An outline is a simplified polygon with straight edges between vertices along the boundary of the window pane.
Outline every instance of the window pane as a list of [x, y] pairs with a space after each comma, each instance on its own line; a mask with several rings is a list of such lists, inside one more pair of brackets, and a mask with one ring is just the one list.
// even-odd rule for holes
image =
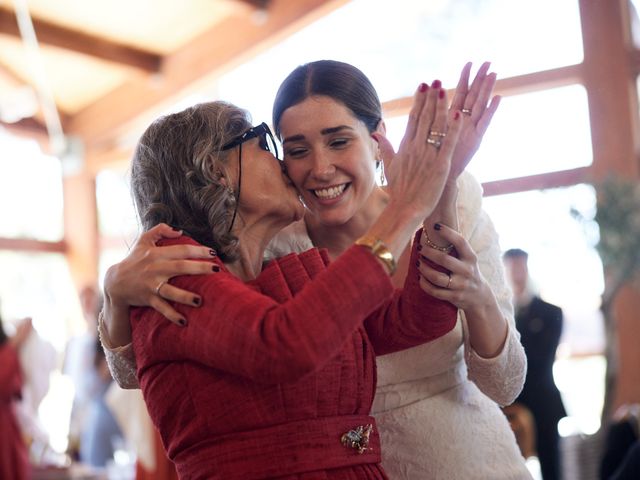
[[567, 435], [578, 432], [593, 434], [599, 427], [604, 388], [604, 360], [602, 354], [604, 347], [603, 323], [599, 308], [604, 284], [602, 263], [593, 246], [597, 237], [571, 216], [570, 209], [575, 208], [587, 218], [592, 218], [595, 207], [595, 190], [589, 185], [578, 185], [567, 188], [528, 192], [484, 198], [484, 206], [492, 218], [499, 233], [503, 250], [520, 247], [529, 253], [529, 272], [535, 288], [543, 299], [562, 307], [564, 316], [563, 332], [554, 369], [554, 376], [569, 415], [560, 425], [561, 435]]
[[542, 297], [562, 307], [565, 314], [564, 343], [571, 353], [587, 353], [600, 352], [603, 347], [603, 335], [599, 308], [601, 294], [604, 288], [603, 270], [601, 260], [594, 247], [598, 236], [571, 216], [572, 207], [583, 213], [586, 218], [592, 218], [595, 205], [595, 190], [589, 185], [577, 185], [572, 187], [487, 197], [483, 201], [500, 235], [500, 241], [502, 249], [521, 248], [529, 252], [529, 268], [532, 278]]
[[0, 201], [3, 207], [0, 211], [0, 236], [12, 238], [30, 238], [46, 241], [60, 241], [63, 236], [63, 210], [62, 173], [59, 160], [54, 157], [44, 155], [35, 141], [15, 137], [0, 129]]
[[270, 119], [271, 104], [279, 84], [288, 73], [299, 64], [314, 60], [329, 58], [354, 64], [369, 76], [383, 101], [412, 94], [419, 82], [440, 78], [446, 86], [454, 86], [463, 64], [470, 60], [477, 64], [490, 59], [501, 78], [578, 63], [583, 59], [578, 4], [576, 0], [539, 0], [535, 2], [523, 0], [439, 0], [435, 1], [409, 0], [400, 3], [383, 0], [354, 0], [305, 28], [251, 61], [230, 72], [220, 80], [218, 93], [220, 97], [251, 110], [257, 121]]
[[138, 231], [138, 223], [132, 198], [130, 194], [130, 190], [128, 174], [119, 171], [105, 170], [99, 173], [96, 178], [96, 195], [100, 232], [102, 236], [113, 237], [123, 240], [123, 243], [133, 241]]
[[57, 351], [63, 352], [67, 338], [85, 328], [76, 291], [64, 255], [51, 253], [25, 253], [9, 251], [0, 251], [0, 265], [2, 265], [2, 274], [0, 278], [0, 310], [5, 323], [12, 323], [16, 320], [31, 316], [35, 328], [42, 337], [53, 344]]
[[[482, 182], [519, 177], [576, 168], [590, 165], [593, 160], [587, 98], [583, 86], [576, 85], [551, 90], [504, 98], [484, 138], [480, 149], [467, 169]], [[393, 144], [397, 147], [404, 133], [407, 116], [386, 120], [388, 135]]]

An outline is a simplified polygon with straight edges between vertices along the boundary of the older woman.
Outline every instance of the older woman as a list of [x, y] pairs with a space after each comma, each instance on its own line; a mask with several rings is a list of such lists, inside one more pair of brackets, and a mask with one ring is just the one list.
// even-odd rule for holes
[[[177, 328], [150, 307], [132, 310], [131, 325], [138, 377], [150, 414], [182, 479], [336, 478], [386, 479], [381, 463], [376, 422], [369, 414], [375, 388], [375, 353], [389, 353], [423, 343], [446, 333], [455, 325], [456, 307], [426, 294], [419, 285], [419, 256], [416, 248], [404, 287], [395, 291], [389, 278], [397, 259], [440, 198], [461, 124], [459, 111], [447, 121], [446, 92], [421, 85], [416, 93], [412, 115], [403, 146], [389, 172], [390, 196], [383, 215], [331, 265], [326, 252], [315, 249], [274, 260], [263, 269], [264, 249], [278, 231], [304, 214], [297, 192], [274, 155], [276, 148], [266, 123], [252, 128], [244, 111], [223, 102], [205, 103], [157, 120], [143, 133], [132, 162], [132, 191], [143, 228], [150, 229], [162, 222], [178, 227], [187, 235], [164, 243], [191, 246], [204, 245], [212, 249], [207, 263], [211, 275], [173, 278], [171, 285], [197, 293], [201, 307], [176, 306], [189, 328]], [[353, 153], [377, 154], [377, 142], [367, 135], [353, 145]], [[367, 128], [355, 117], [342, 127], [356, 133]], [[434, 132], [446, 134], [434, 141]]]

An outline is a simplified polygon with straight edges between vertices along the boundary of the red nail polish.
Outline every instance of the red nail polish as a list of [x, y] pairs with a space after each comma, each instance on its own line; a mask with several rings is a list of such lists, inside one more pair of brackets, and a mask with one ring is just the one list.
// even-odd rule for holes
[[214, 272], [218, 272], [220, 271], [220, 267], [217, 265], [213, 265], [212, 267], [212, 271]]
[[179, 325], [183, 327], [186, 326], [186, 320], [181, 318], [181, 319], [178, 320]]
[[442, 85], [440, 80], [434, 80], [434, 82], [432, 84], [432, 88], [437, 89], [441, 88], [441, 84]]
[[458, 111], [456, 111], [454, 115], [454, 119], [457, 120], [460, 118], [460, 112]]
[[417, 251], [421, 251], [422, 250], [422, 246], [423, 245], [419, 244], [417, 246]]
[[424, 92], [429, 88], [427, 84], [425, 83], [421, 83], [419, 86], [419, 90], [420, 92]]
[[442, 99], [443, 99], [445, 95], [445, 91], [444, 89], [440, 89], [439, 93], [438, 94], [439, 98]]
[[197, 306], [199, 306], [201, 302], [201, 299], [199, 297], [195, 297], [192, 299], [192, 303]]
[[216, 257], [217, 256], [217, 252], [215, 250], [211, 249], [210, 248], [209, 253], [212, 257]]
[[416, 267], [418, 267], [419, 269], [420, 265], [420, 261], [418, 261], [420, 260], [416, 261]]

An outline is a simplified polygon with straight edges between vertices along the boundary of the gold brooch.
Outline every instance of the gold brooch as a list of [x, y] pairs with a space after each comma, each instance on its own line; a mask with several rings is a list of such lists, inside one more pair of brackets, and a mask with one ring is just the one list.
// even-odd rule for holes
[[369, 442], [369, 438], [374, 426], [370, 424], [363, 426], [359, 426], [355, 429], [349, 431], [342, 435], [341, 442], [345, 447], [356, 449], [360, 455], [367, 449]]

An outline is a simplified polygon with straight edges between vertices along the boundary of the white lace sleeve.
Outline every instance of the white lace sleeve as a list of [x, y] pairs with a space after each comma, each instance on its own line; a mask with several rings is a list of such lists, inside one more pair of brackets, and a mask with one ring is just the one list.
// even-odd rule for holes
[[486, 212], [481, 209], [481, 188], [473, 178], [465, 177], [462, 182], [465, 188], [461, 190], [458, 207], [461, 229], [477, 256], [480, 271], [489, 284], [497, 300], [499, 307], [508, 322], [508, 334], [502, 351], [495, 357], [487, 359], [478, 355], [470, 345], [466, 317], [462, 314], [463, 337], [465, 344], [465, 360], [467, 364], [469, 378], [475, 383], [483, 393], [501, 405], [506, 405], [513, 402], [523, 387], [527, 367], [525, 353], [520, 341], [520, 336], [515, 327], [515, 322], [511, 291], [506, 281], [498, 235], [492, 222]]
[[103, 313], [101, 310], [98, 320], [98, 332], [105, 354], [111, 375], [119, 386], [124, 389], [136, 389], [140, 388], [136, 374], [137, 366], [132, 344], [119, 347], [113, 347], [105, 327], [103, 317]]

